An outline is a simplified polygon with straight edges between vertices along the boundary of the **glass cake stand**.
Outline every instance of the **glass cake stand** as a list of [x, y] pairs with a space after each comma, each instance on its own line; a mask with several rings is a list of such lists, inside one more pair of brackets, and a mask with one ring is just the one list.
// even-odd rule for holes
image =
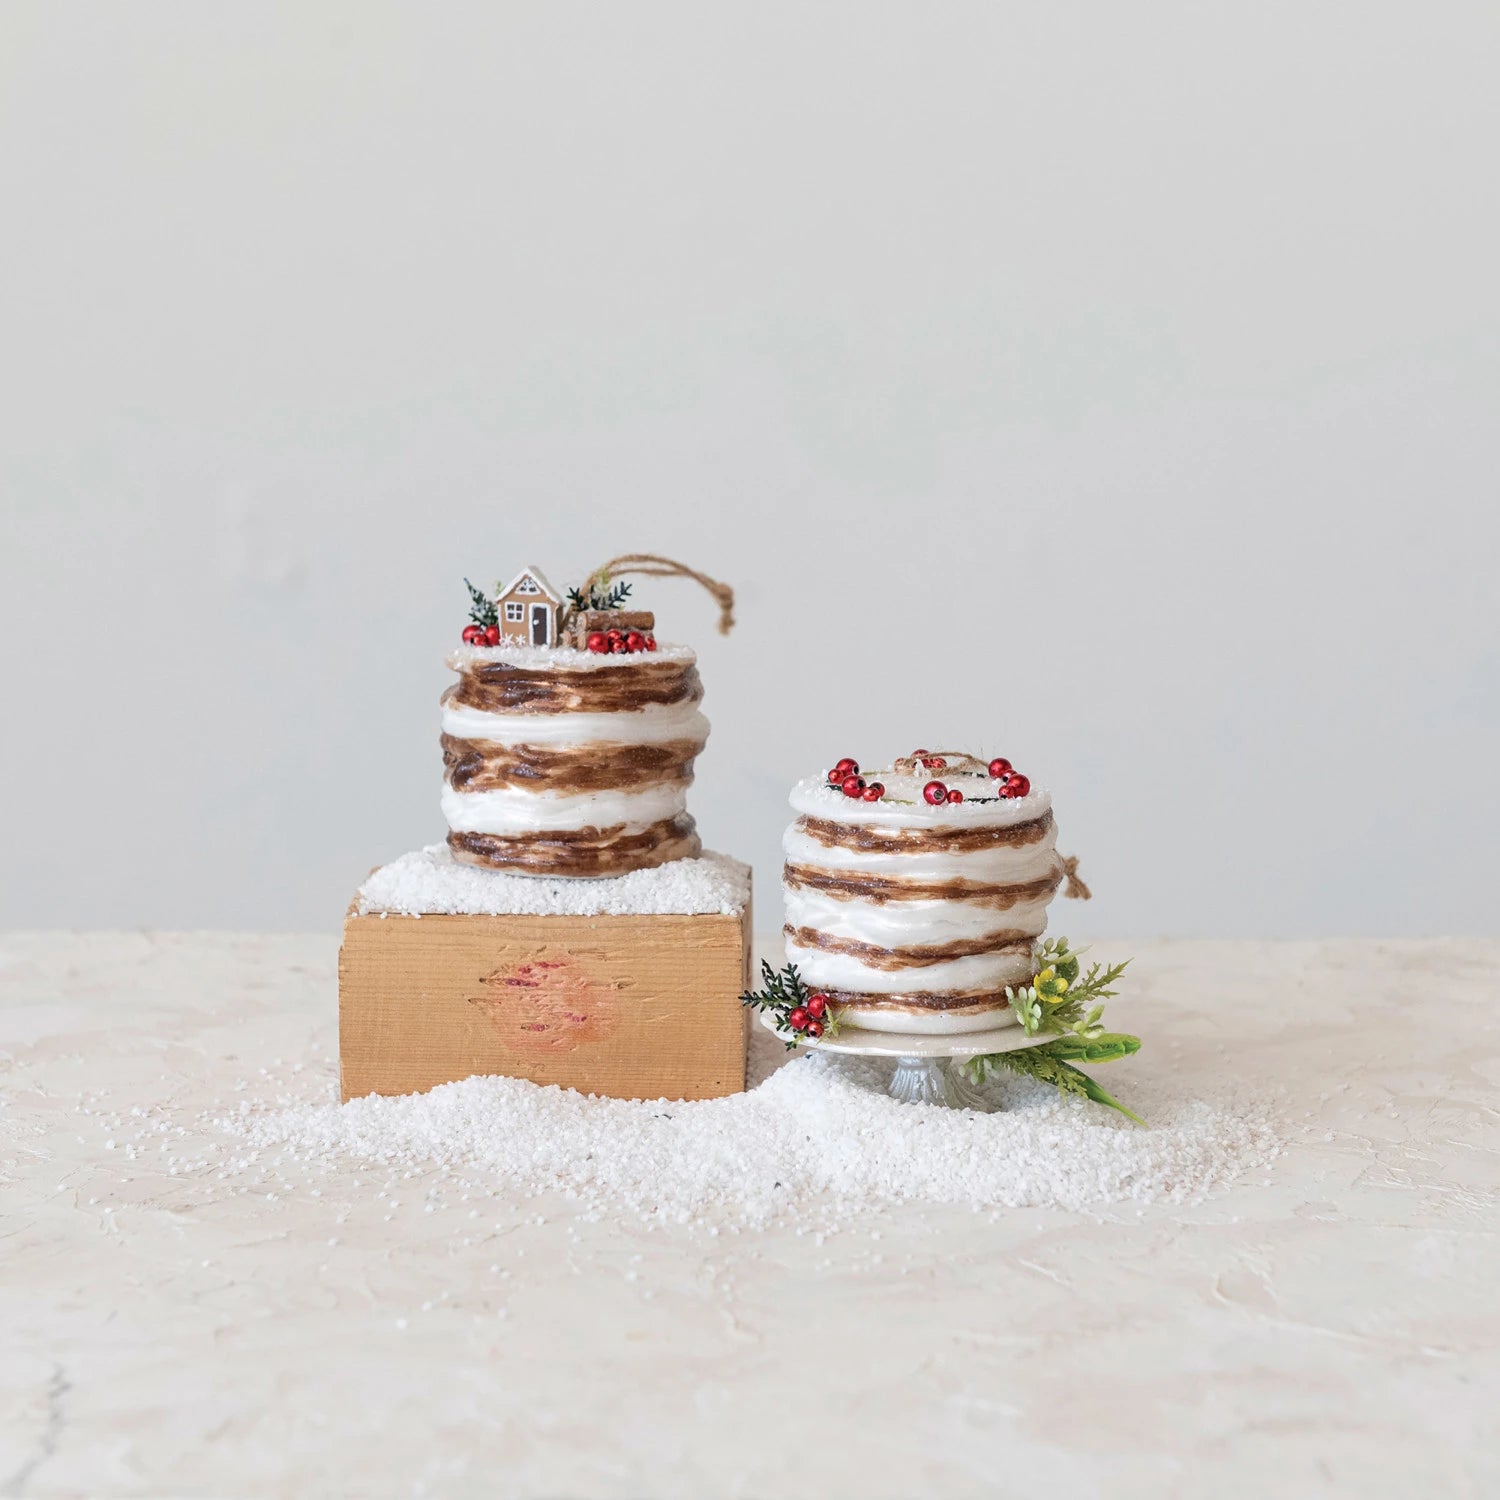
[[962, 1066], [976, 1056], [1020, 1050], [1052, 1040], [1047, 1035], [1028, 1036], [1019, 1024], [955, 1035], [913, 1035], [871, 1031], [845, 1025], [835, 1037], [809, 1038], [782, 1030], [768, 1011], [759, 1015], [761, 1024], [782, 1041], [839, 1055], [892, 1058], [895, 1064], [886, 1092], [903, 1103], [923, 1103], [990, 1112], [999, 1107], [964, 1077]]

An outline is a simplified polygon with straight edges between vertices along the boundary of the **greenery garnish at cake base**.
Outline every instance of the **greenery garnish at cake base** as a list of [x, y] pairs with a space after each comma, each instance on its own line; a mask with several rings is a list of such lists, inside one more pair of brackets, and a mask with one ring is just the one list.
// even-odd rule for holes
[[1137, 1123], [1146, 1123], [1106, 1092], [1094, 1079], [1073, 1064], [1080, 1062], [1099, 1063], [1126, 1057], [1140, 1050], [1140, 1039], [1130, 1034], [1106, 1032], [1103, 1023], [1103, 1001], [1116, 995], [1114, 986], [1130, 960], [1107, 968], [1096, 963], [1082, 973], [1079, 952], [1071, 949], [1066, 937], [1047, 941], [1036, 952], [1037, 971], [1028, 985], [1006, 988], [1005, 995], [1027, 1036], [1053, 1036], [1055, 1040], [1015, 1051], [977, 1056], [966, 1065], [970, 1077], [979, 1084], [1000, 1070], [1023, 1075], [1114, 1109]]
[[772, 1016], [788, 1050], [792, 1050], [804, 1040], [838, 1035], [838, 1018], [826, 994], [808, 992], [796, 966], [790, 964], [778, 972], [763, 960], [761, 966], [764, 988], [759, 991], [745, 991], [740, 998], [742, 1004]]
[[[1109, 967], [1095, 964], [1082, 973], [1079, 950], [1071, 949], [1065, 937], [1042, 944], [1035, 952], [1036, 971], [1029, 985], [1006, 988], [1005, 996], [1027, 1036], [1050, 1036], [1052, 1040], [1014, 1051], [976, 1056], [964, 1066], [973, 1081], [980, 1084], [1001, 1070], [1026, 1076], [1114, 1109], [1139, 1124], [1146, 1123], [1074, 1064], [1109, 1062], [1139, 1051], [1140, 1038], [1103, 1029], [1103, 1001], [1116, 995], [1114, 985], [1130, 961]], [[809, 992], [794, 964], [778, 972], [762, 961], [763, 989], [742, 994], [742, 1004], [772, 1015], [788, 1051], [805, 1041], [838, 1034], [838, 1015], [825, 994]]]

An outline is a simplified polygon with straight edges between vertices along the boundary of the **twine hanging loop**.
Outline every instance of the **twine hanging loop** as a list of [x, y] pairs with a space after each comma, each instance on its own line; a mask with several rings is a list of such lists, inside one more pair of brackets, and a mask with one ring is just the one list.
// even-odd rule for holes
[[[912, 776], [948, 771], [963, 774], [987, 774], [988, 763], [969, 753], [956, 751], [929, 751], [919, 756], [898, 757], [893, 763], [893, 772]], [[942, 765], [934, 765], [940, 760]]]
[[716, 600], [720, 610], [718, 628], [720, 634], [727, 635], [734, 625], [734, 593], [732, 587], [682, 563], [656, 554], [627, 554], [613, 559], [589, 575], [588, 585], [608, 586], [610, 579], [628, 574], [657, 577], [685, 577], [698, 583]]
[[1063, 856], [1062, 861], [1063, 874], [1066, 882], [1062, 893], [1066, 898], [1088, 900], [1093, 896], [1091, 890], [1078, 873], [1079, 860], [1077, 856]]

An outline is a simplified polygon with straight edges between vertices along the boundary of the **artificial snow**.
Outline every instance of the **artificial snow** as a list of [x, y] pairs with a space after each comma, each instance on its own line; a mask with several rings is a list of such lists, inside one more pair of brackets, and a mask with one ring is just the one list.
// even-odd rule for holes
[[447, 844], [436, 844], [406, 854], [375, 871], [358, 890], [355, 910], [361, 915], [501, 915], [740, 914], [750, 897], [750, 867], [716, 852], [614, 877], [574, 879], [528, 877], [466, 865], [454, 860]]
[[429, 1174], [477, 1193], [559, 1193], [595, 1214], [624, 1212], [657, 1222], [747, 1227], [907, 1203], [988, 1208], [1049, 1206], [1082, 1211], [1118, 1202], [1193, 1202], [1279, 1154], [1278, 1133], [1265, 1100], [1229, 1084], [1193, 1093], [1169, 1077], [1145, 1082], [1123, 1070], [1108, 1080], [1150, 1124], [1146, 1129], [1092, 1104], [1015, 1076], [988, 1085], [997, 1113], [898, 1103], [884, 1093], [884, 1064], [813, 1054], [776, 1067], [782, 1055], [770, 1038], [757, 1036], [761, 1070], [775, 1068], [746, 1094], [695, 1103], [608, 1100], [503, 1077], [477, 1077], [407, 1097], [240, 1103], [199, 1123], [223, 1143], [212, 1156], [223, 1180], [250, 1179], [258, 1189], [301, 1189], [329, 1175], [385, 1172], [390, 1181]]

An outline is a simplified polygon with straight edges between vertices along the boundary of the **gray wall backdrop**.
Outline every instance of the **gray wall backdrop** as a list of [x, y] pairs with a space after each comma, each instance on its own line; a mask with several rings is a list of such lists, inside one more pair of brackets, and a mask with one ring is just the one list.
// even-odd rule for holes
[[788, 783], [842, 753], [873, 761], [932, 741], [1002, 751], [1056, 791], [1064, 848], [1079, 851], [1099, 899], [1067, 925], [1100, 933], [1274, 935], [1495, 932], [1500, 680], [1495, 569], [1500, 426], [1499, 11], [1491, 4], [947, 4], [59, 5], [10, 2], [0, 12], [0, 500], [0, 784], [5, 809], [0, 924], [333, 928], [366, 867], [440, 835], [436, 701], [464, 610], [461, 574], [491, 581], [533, 560], [561, 582], [622, 549], [666, 550], [740, 586], [740, 631], [721, 642], [706, 598], [677, 584], [652, 591], [664, 636], [698, 643], [715, 730], [693, 795], [707, 839], [757, 864], [760, 925], [777, 924], [776, 866]]

